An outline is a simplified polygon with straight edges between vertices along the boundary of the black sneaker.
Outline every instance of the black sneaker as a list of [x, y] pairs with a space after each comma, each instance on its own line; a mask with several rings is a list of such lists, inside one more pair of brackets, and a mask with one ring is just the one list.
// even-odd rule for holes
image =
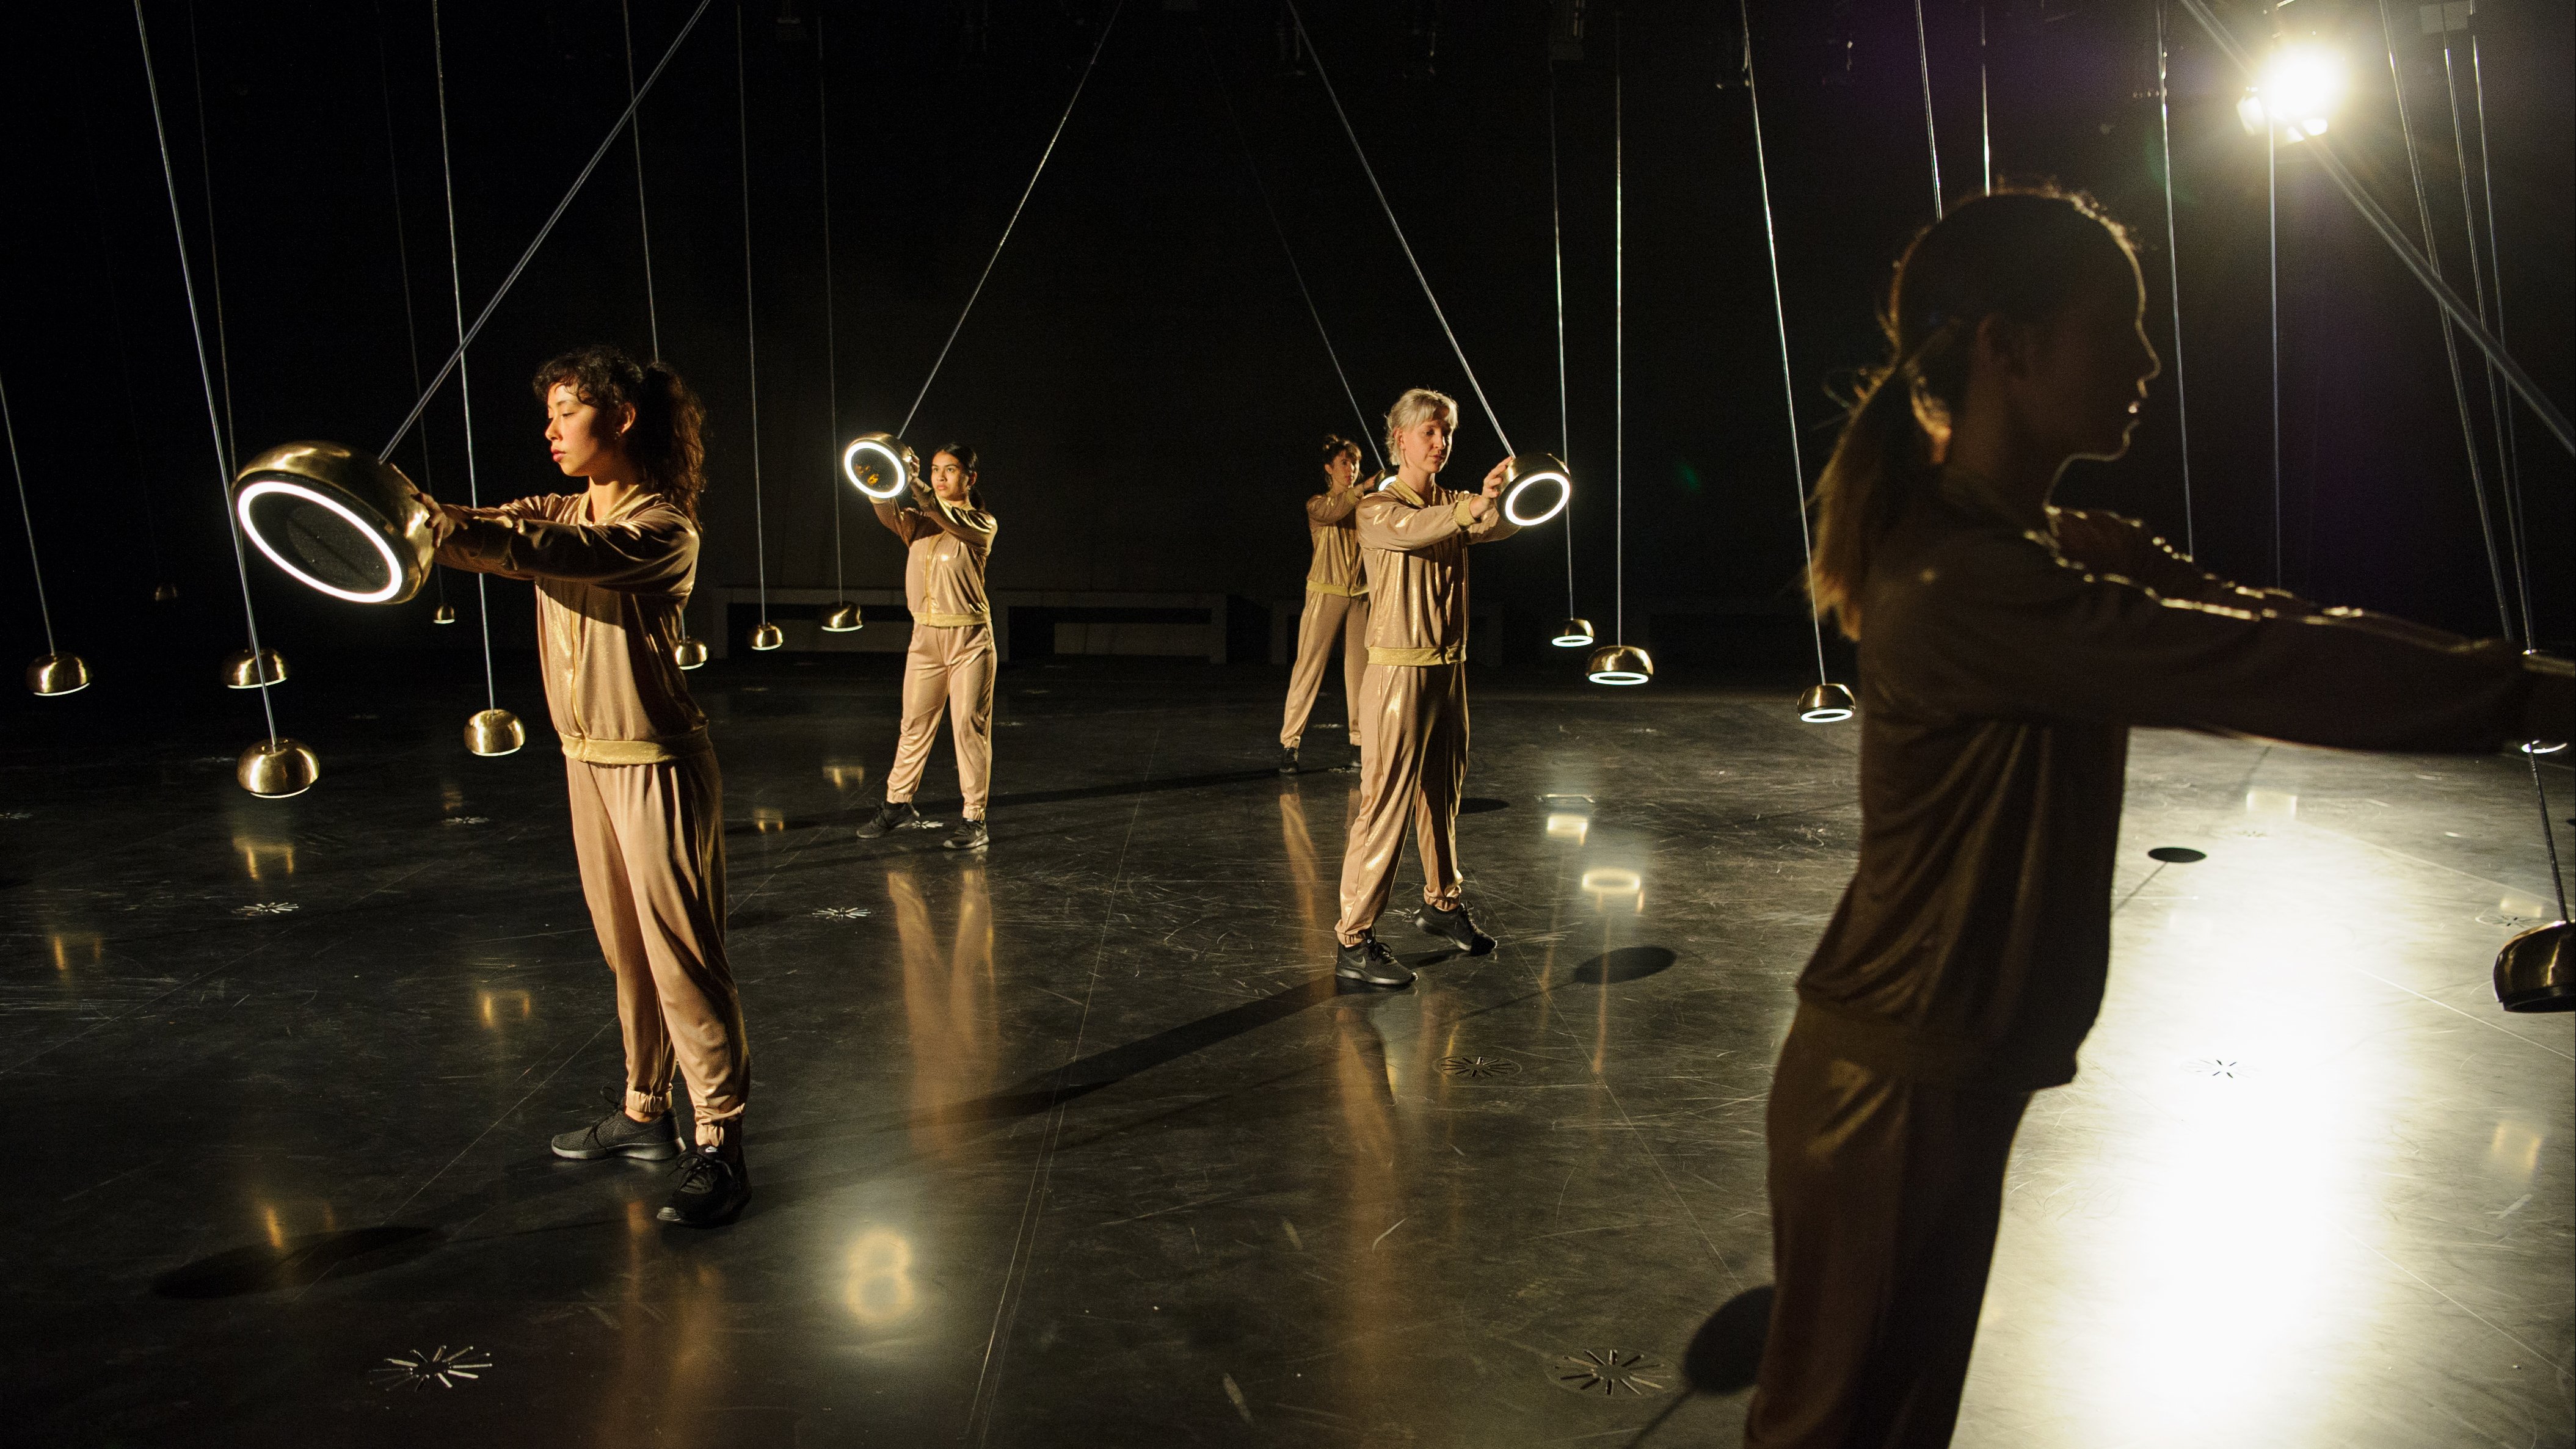
[[1410, 985], [1415, 979], [1415, 974], [1394, 957], [1393, 953], [1372, 936], [1359, 944], [1342, 946], [1338, 949], [1335, 970], [1336, 977], [1386, 989], [1397, 989]]
[[1425, 932], [1446, 939], [1468, 955], [1480, 956], [1494, 950], [1495, 940], [1477, 930], [1463, 906], [1453, 911], [1439, 910], [1426, 905], [1417, 912], [1417, 925]]
[[1293, 776], [1300, 772], [1300, 764], [1298, 746], [1282, 746], [1277, 765], [1277, 773], [1283, 776]]
[[962, 818], [954, 831], [942, 841], [943, 849], [958, 851], [980, 849], [989, 844], [989, 834], [985, 822], [980, 818]]
[[922, 820], [919, 813], [910, 802], [898, 802], [886, 801], [871, 818], [856, 829], [857, 838], [868, 839], [878, 838], [896, 829], [917, 824]]
[[556, 1136], [551, 1141], [552, 1151], [559, 1157], [574, 1160], [595, 1160], [613, 1156], [628, 1156], [653, 1161], [667, 1160], [677, 1155], [680, 1148], [668, 1114], [646, 1122], [637, 1122], [619, 1109], [585, 1129]]
[[666, 1205], [657, 1212], [658, 1220], [693, 1227], [714, 1227], [730, 1221], [740, 1212], [750, 1193], [747, 1169], [738, 1154], [729, 1159], [718, 1147], [706, 1146], [691, 1152], [677, 1171], [678, 1180]]

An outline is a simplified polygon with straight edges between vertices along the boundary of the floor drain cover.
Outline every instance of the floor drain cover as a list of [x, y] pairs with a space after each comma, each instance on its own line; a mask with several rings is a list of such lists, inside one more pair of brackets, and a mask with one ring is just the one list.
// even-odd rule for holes
[[295, 913], [300, 906], [293, 902], [258, 902], [234, 908], [233, 914], [239, 917], [249, 918], [272, 917]]
[[1508, 1059], [1478, 1055], [1443, 1057], [1437, 1064], [1440, 1071], [1447, 1075], [1466, 1078], [1489, 1078], [1516, 1075], [1520, 1070], [1519, 1063]]
[[1551, 1377], [1560, 1387], [1582, 1394], [1610, 1398], [1626, 1396], [1642, 1397], [1663, 1394], [1676, 1380], [1670, 1365], [1636, 1350], [1586, 1350], [1562, 1356], [1551, 1369]]
[[869, 908], [857, 907], [825, 907], [817, 909], [812, 913], [816, 918], [839, 921], [850, 921], [868, 918], [872, 913]]
[[383, 1365], [371, 1371], [370, 1376], [390, 1391], [404, 1388], [418, 1389], [435, 1382], [444, 1388], [455, 1388], [454, 1380], [474, 1380], [493, 1365], [488, 1361], [473, 1359], [474, 1349], [470, 1345], [452, 1350], [442, 1344], [435, 1352], [425, 1353], [415, 1349], [403, 1356], [388, 1357]]

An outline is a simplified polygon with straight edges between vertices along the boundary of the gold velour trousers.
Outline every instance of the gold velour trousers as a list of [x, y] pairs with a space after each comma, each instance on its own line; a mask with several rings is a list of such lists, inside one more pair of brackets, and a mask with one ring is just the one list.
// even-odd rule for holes
[[912, 800], [924, 773], [943, 711], [949, 716], [965, 817], [983, 819], [988, 805], [996, 657], [991, 625], [937, 626], [915, 623], [907, 655], [897, 752], [886, 785], [886, 800], [899, 803]]
[[1364, 592], [1355, 596], [1309, 589], [1299, 624], [1297, 655], [1289, 687], [1280, 742], [1285, 749], [1298, 746], [1318, 695], [1338, 636], [1341, 644], [1348, 737], [1353, 746], [1362, 744], [1358, 714], [1367, 663], [1369, 600]]
[[1469, 724], [1464, 663], [1425, 665], [1370, 664], [1366, 671], [1355, 716], [1363, 737], [1360, 803], [1351, 821], [1342, 870], [1337, 941], [1350, 946], [1366, 939], [1388, 900], [1409, 825], [1423, 866], [1425, 904], [1444, 910], [1459, 909], [1462, 885], [1455, 828], [1467, 768]]

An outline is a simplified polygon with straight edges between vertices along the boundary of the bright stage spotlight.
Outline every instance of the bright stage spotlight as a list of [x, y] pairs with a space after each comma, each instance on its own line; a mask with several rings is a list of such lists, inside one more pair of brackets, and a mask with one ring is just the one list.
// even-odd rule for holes
[[2346, 68], [2339, 54], [2315, 43], [2287, 43], [2277, 48], [2264, 64], [2257, 81], [2238, 107], [2239, 118], [2249, 133], [2259, 131], [2267, 120], [2279, 127], [2285, 140], [2293, 142], [2324, 133], [2346, 87]]
[[866, 433], [856, 438], [846, 446], [841, 464], [847, 479], [871, 501], [888, 501], [902, 496], [909, 490], [917, 463], [911, 450], [887, 433]]

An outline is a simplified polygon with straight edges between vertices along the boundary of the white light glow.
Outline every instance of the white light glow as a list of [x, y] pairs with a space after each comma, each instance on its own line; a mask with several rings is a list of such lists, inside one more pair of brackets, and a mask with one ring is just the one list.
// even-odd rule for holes
[[2238, 106], [2240, 120], [2249, 132], [2258, 131], [2268, 120], [2282, 130], [2285, 139], [2293, 142], [2324, 133], [2347, 85], [2346, 68], [2340, 56], [2331, 49], [2310, 42], [2283, 45], [2265, 62], [2256, 84]]
[[[1570, 501], [1571, 483], [1565, 474], [1551, 468], [1523, 475], [1507, 487], [1502, 499], [1503, 512], [1506, 520], [1517, 526], [1528, 527], [1549, 521], [1563, 511]], [[1533, 491], [1553, 487], [1553, 495], [1542, 510], [1532, 512], [1525, 501]]]
[[1835, 723], [1847, 721], [1853, 717], [1854, 711], [1848, 708], [1836, 706], [1811, 709], [1802, 711], [1800, 716], [1801, 722], [1814, 723]]
[[1587, 634], [1564, 634], [1556, 637], [1550, 642], [1558, 647], [1580, 647], [1592, 644], [1595, 636]]
[[[847, 445], [842, 461], [845, 477], [864, 495], [875, 500], [889, 500], [903, 495], [910, 487], [910, 479], [901, 453], [887, 442], [875, 437], [861, 437]], [[892, 481], [883, 491], [870, 487], [858, 465], [862, 454], [882, 459], [885, 465], [883, 475]]]
[[[236, 500], [236, 513], [246, 535], [277, 566], [314, 590], [351, 602], [374, 603], [388, 601], [401, 591], [406, 575], [391, 545], [373, 525], [339, 501], [299, 483], [264, 477], [242, 489]], [[270, 493], [282, 493], [317, 505], [338, 516], [375, 548], [385, 566], [386, 582], [380, 589], [364, 593], [344, 589], [315, 578], [286, 557], [262, 535], [252, 520], [252, 504]]]
[[1592, 672], [1588, 677], [1591, 683], [1621, 686], [1642, 685], [1649, 682], [1650, 676], [1642, 672], [1623, 670], [1603, 670]]

